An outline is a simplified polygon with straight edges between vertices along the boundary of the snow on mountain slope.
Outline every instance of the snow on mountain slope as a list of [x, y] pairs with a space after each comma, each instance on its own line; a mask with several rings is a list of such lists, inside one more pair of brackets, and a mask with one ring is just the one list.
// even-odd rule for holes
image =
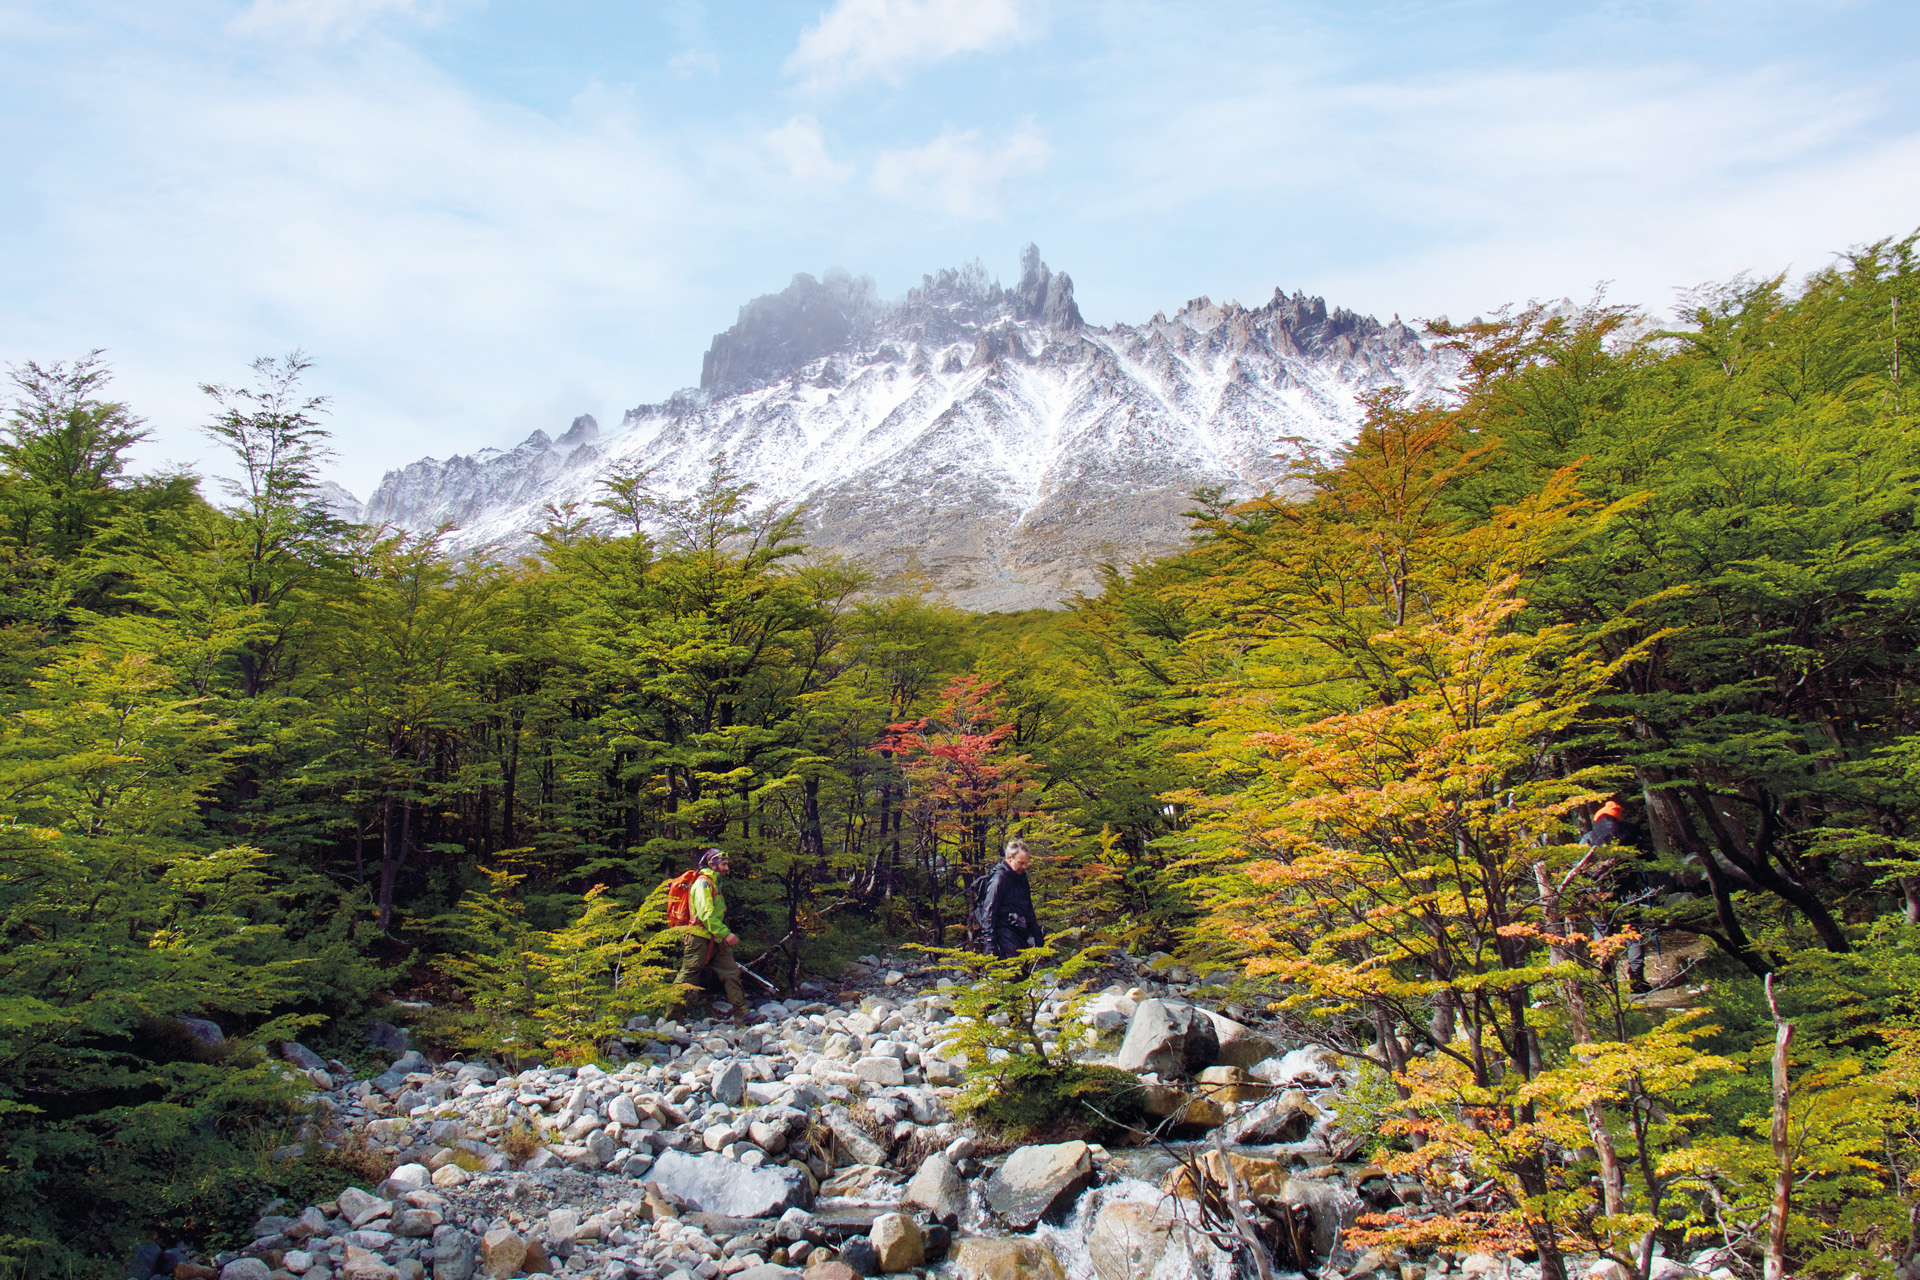
[[1351, 438], [1361, 420], [1360, 395], [1395, 384], [1425, 395], [1451, 387], [1454, 368], [1397, 320], [1384, 324], [1294, 293], [1253, 309], [1201, 299], [1141, 325], [1086, 326], [1073, 302], [1071, 278], [1051, 273], [1030, 245], [1017, 286], [1004, 290], [977, 266], [930, 277], [895, 305], [880, 302], [869, 281], [834, 272], [819, 282], [803, 274], [784, 292], [754, 300], [708, 350], [700, 388], [628, 412], [613, 433], [583, 415], [558, 440], [538, 431], [514, 449], [417, 462], [388, 474], [365, 506], [365, 519], [423, 531], [451, 521], [455, 547], [524, 551], [550, 504], [576, 503], [587, 514], [605, 475], [617, 463], [651, 466], [656, 490], [688, 494], [707, 477], [716, 454], [755, 489], [756, 502], [805, 503], [809, 542], [865, 561], [891, 589], [919, 583], [956, 604], [980, 610], [1050, 605], [1097, 583], [1099, 562], [1128, 563], [1180, 547], [1193, 489], [1214, 484], [1248, 495], [1277, 483], [1284, 437], [1331, 447]]

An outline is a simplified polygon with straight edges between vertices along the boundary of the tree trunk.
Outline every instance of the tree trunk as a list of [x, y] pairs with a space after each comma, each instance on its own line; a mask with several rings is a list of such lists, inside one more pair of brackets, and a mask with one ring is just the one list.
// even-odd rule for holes
[[[1621, 1215], [1625, 1207], [1624, 1172], [1611, 1134], [1606, 1125], [1603, 1108], [1596, 1102], [1587, 1102], [1583, 1108], [1585, 1121], [1600, 1160], [1604, 1211], [1607, 1216]], [[1565, 942], [1568, 930], [1559, 908], [1559, 896], [1552, 883], [1546, 863], [1536, 862], [1533, 869], [1543, 905], [1546, 930], [1550, 938], [1550, 958], [1555, 965], [1565, 963], [1569, 958], [1569, 949]], [[1577, 978], [1568, 978], [1562, 981], [1562, 992], [1567, 1004], [1572, 1035], [1577, 1045], [1592, 1045], [1594, 1041], [1583, 991]]]
[[1838, 953], [1850, 952], [1851, 946], [1842, 929], [1812, 891], [1779, 873], [1765, 854], [1759, 853], [1750, 858], [1741, 849], [1730, 828], [1704, 787], [1694, 783], [1688, 790], [1721, 852], [1732, 866], [1757, 884], [1801, 912], [1805, 916], [1826, 949]]
[[[400, 804], [400, 826], [397, 841], [389, 840], [384, 848], [378, 899], [378, 924], [382, 934], [388, 930], [398, 874], [406, 859], [411, 833], [410, 825], [411, 813], [410, 799], [401, 799]], [[391, 797], [388, 801], [389, 815], [386, 830], [391, 834], [392, 828], [390, 813], [392, 804]]]
[[1638, 772], [1651, 826], [1667, 834], [1669, 845], [1699, 860], [1713, 899], [1720, 932], [1713, 940], [1757, 977], [1764, 977], [1766, 967], [1752, 947], [1734, 909], [1727, 873], [1719, 864], [1709, 846], [1698, 837], [1677, 795], [1672, 790], [1657, 785], [1667, 781], [1665, 771], [1639, 767]]
[[1788, 1049], [1794, 1033], [1794, 1025], [1781, 1019], [1773, 991], [1773, 974], [1766, 978], [1766, 994], [1776, 1033], [1772, 1065], [1773, 1106], [1771, 1130], [1771, 1146], [1778, 1165], [1763, 1264], [1763, 1280], [1786, 1280], [1786, 1237], [1792, 1185], [1792, 1152], [1789, 1130], [1789, 1072]]

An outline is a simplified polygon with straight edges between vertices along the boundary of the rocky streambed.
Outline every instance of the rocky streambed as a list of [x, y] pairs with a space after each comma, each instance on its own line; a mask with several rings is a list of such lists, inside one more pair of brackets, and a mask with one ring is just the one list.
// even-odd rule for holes
[[[1365, 1135], [1341, 1120], [1343, 1065], [1318, 1049], [1289, 1047], [1206, 1004], [1208, 990], [1173, 973], [1128, 972], [1065, 1025], [1056, 1002], [1042, 1019], [1082, 1057], [1133, 1072], [1159, 1138], [1141, 1145], [1044, 1142], [1009, 1149], [970, 1129], [950, 1108], [970, 1065], [945, 1054], [953, 1014], [948, 982], [869, 958], [862, 982], [759, 1007], [757, 1024], [635, 1019], [607, 1067], [505, 1069], [492, 1061], [432, 1061], [408, 1048], [382, 1074], [365, 1080], [293, 1043], [282, 1047], [290, 1069], [307, 1073], [318, 1117], [306, 1141], [349, 1146], [393, 1169], [385, 1179], [310, 1206], [268, 1205], [245, 1248], [197, 1263], [150, 1248], [128, 1272], [194, 1280], [493, 1280], [552, 1274], [611, 1280], [839, 1280], [885, 1275], [964, 1280], [1223, 1280], [1253, 1271], [1244, 1233], [1257, 1234], [1280, 1271], [1400, 1280], [1489, 1275], [1531, 1280], [1538, 1272], [1520, 1261], [1432, 1250], [1417, 1258], [1353, 1252], [1342, 1239], [1361, 1211], [1425, 1216], [1424, 1191], [1355, 1159]], [[1707, 1255], [1687, 1264], [1661, 1259], [1655, 1280], [1723, 1273]], [[1229, 1169], [1249, 1218], [1237, 1231], [1221, 1211]], [[404, 1034], [382, 1025], [375, 1033], [404, 1050]]]

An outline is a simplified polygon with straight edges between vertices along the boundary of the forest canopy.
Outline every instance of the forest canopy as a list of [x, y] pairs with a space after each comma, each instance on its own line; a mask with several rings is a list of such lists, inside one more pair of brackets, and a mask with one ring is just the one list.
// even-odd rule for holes
[[[1790, 1024], [1791, 1205], [1780, 1246], [1793, 1275], [1881, 1274], [1915, 1248], [1920, 1084], [1920, 529], [1920, 373], [1915, 237], [1860, 248], [1803, 281], [1742, 280], [1692, 293], [1671, 328], [1623, 305], [1529, 306], [1428, 331], [1463, 371], [1444, 402], [1379, 393], [1350, 447], [1298, 454], [1288, 485], [1247, 501], [1196, 494], [1190, 548], [1163, 561], [1104, 570], [1104, 589], [1056, 612], [968, 616], [924, 596], [877, 598], [860, 566], [808, 551], [797, 512], [762, 506], [718, 459], [700, 492], [673, 498], [617, 475], [593, 509], [552, 509], [534, 555], [459, 560], [431, 534], [343, 524], [318, 499], [329, 406], [302, 390], [303, 357], [258, 361], [246, 385], [208, 385], [208, 433], [231, 454], [231, 483], [128, 470], [144, 427], [99, 356], [15, 367], [0, 471], [0, 1252], [28, 1272], [107, 1266], [141, 1235], [217, 1232], [300, 1127], [299, 1094], [261, 1048], [298, 1036], [350, 1053], [359, 1023], [395, 999], [431, 999], [445, 1043], [476, 1053], [583, 1062], [627, 1015], [676, 997], [655, 951], [661, 883], [708, 845], [727, 849], [741, 954], [787, 984], [889, 941], [963, 945], [968, 889], [1015, 834], [1036, 851], [1035, 891], [1063, 946], [1167, 950], [1206, 969], [1235, 968], [1248, 992], [1307, 1039], [1372, 1064], [1386, 1097], [1381, 1158], [1397, 1172], [1488, 1184], [1496, 1207], [1449, 1219], [1450, 1239], [1559, 1256], [1598, 1250], [1645, 1274], [1655, 1245], [1704, 1233], [1764, 1252], [1782, 1160], [1770, 1134], [1776, 1021]], [[1622, 811], [1614, 845], [1591, 836], [1607, 800]], [[218, 1025], [211, 1046], [181, 1019]]]

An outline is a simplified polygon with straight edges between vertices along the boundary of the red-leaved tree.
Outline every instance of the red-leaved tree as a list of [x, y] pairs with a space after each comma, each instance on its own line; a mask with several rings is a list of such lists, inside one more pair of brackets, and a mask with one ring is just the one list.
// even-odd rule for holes
[[915, 914], [936, 942], [946, 941], [942, 897], [966, 891], [974, 877], [987, 870], [1015, 822], [1033, 808], [1029, 795], [1033, 770], [1029, 757], [1010, 750], [1016, 728], [1006, 713], [1004, 695], [998, 683], [975, 674], [956, 676], [942, 688], [938, 704], [928, 717], [892, 724], [874, 749], [897, 762], [908, 787], [902, 813], [912, 826], [912, 843], [906, 850], [890, 844], [877, 855], [872, 878], [886, 892], [911, 889]]

